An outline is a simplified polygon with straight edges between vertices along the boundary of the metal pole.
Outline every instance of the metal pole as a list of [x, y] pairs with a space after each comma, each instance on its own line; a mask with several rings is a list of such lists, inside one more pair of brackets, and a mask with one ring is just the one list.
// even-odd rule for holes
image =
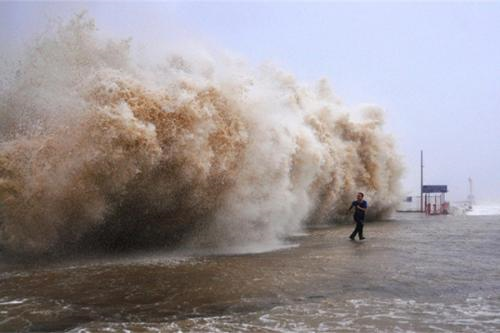
[[420, 198], [421, 196], [420, 205], [420, 210], [421, 212], [425, 211], [423, 209], [423, 150], [421, 150], [421, 179]]

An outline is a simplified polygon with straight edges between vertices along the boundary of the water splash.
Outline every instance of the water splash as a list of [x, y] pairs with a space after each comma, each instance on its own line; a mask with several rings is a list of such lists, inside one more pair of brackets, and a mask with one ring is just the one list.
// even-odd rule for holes
[[100, 38], [92, 19], [79, 15], [53, 32], [42, 35], [27, 51], [17, 71], [0, 89], [0, 245], [6, 250], [33, 255], [58, 251], [63, 248], [90, 247], [128, 248], [135, 246], [175, 244], [188, 237], [190, 246], [231, 247], [248, 244], [272, 244], [299, 230], [304, 223], [318, 223], [343, 218], [349, 202], [357, 191], [364, 191], [370, 203], [370, 215], [374, 217], [387, 213], [397, 205], [402, 167], [391, 137], [382, 132], [382, 111], [374, 106], [350, 108], [342, 104], [323, 79], [313, 89], [297, 82], [291, 75], [271, 66], [254, 69], [226, 55], [202, 50], [199, 57], [181, 51], [167, 55], [164, 63], [139, 66], [130, 56], [131, 40], [117, 41]]

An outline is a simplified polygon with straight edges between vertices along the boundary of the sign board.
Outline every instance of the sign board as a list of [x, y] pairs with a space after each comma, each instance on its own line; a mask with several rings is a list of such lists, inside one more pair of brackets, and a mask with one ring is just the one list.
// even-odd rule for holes
[[422, 192], [425, 193], [446, 193], [448, 192], [447, 187], [447, 185], [423, 185], [422, 188]]

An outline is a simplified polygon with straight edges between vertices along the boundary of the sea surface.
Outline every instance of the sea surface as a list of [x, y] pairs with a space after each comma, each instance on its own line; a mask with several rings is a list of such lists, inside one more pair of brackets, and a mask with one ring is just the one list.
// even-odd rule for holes
[[207, 255], [187, 251], [148, 252], [53, 262], [22, 263], [0, 256], [0, 332], [411, 332], [500, 332], [500, 215], [426, 216], [416, 213], [399, 213], [390, 219], [365, 224], [365, 241], [351, 241], [347, 238], [354, 225], [332, 225], [308, 228], [304, 234], [290, 238], [284, 247], [269, 252], [229, 255]]

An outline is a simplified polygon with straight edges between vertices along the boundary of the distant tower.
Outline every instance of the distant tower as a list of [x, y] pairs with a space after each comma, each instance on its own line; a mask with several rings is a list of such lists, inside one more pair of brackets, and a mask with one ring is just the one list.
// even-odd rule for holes
[[423, 150], [421, 150], [421, 173], [420, 196], [420, 212], [422, 212], [424, 211], [423, 196], [423, 167], [424, 169], [423, 160]]
[[469, 186], [469, 194], [467, 198], [468, 202], [469, 200], [469, 205], [471, 206], [476, 203], [475, 202], [475, 201], [473, 193], [473, 182], [471, 177], [468, 178]]

